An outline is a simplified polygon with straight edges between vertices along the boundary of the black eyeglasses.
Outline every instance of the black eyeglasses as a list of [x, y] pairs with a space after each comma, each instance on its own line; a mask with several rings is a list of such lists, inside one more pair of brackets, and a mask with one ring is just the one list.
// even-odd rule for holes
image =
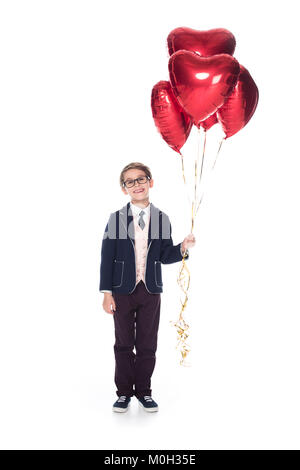
[[146, 180], [150, 180], [150, 177], [148, 176], [142, 176], [132, 180], [128, 180], [125, 182], [123, 182], [123, 186], [129, 188], [133, 187], [135, 185], [135, 181], [137, 181], [138, 184], [144, 184], [148, 181]]

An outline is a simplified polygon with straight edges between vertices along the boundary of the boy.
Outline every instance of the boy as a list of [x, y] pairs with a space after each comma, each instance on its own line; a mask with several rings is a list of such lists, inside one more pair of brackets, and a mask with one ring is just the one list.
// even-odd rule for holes
[[[111, 214], [104, 233], [101, 252], [100, 279], [100, 292], [104, 292], [103, 308], [108, 314], [113, 314], [115, 330], [115, 381], [118, 399], [113, 406], [113, 411], [122, 412], [127, 410], [132, 396], [136, 396], [141, 406], [148, 412], [158, 411], [158, 404], [152, 399], [151, 378], [155, 365], [161, 298], [163, 290], [161, 263], [166, 264], [178, 262], [189, 257], [188, 249], [196, 244], [194, 234], [189, 234], [182, 243], [174, 246], [171, 235], [171, 226], [168, 216], [149, 202], [149, 189], [153, 187], [154, 182], [149, 168], [141, 163], [133, 162], [124, 167], [120, 176], [120, 185], [124, 194], [130, 196], [131, 200], [121, 209]], [[135, 346], [136, 354], [132, 351]]]

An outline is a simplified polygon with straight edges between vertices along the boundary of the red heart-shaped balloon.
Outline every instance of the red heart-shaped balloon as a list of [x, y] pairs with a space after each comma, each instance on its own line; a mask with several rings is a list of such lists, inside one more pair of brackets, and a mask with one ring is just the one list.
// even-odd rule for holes
[[236, 43], [234, 35], [226, 29], [220, 28], [213, 29], [206, 31], [200, 31], [185, 27], [179, 27], [170, 32], [167, 38], [167, 44], [170, 56], [178, 50], [187, 50], [196, 52], [202, 56], [210, 56], [223, 53], [233, 55], [235, 49]]
[[180, 153], [180, 150], [188, 138], [193, 123], [190, 118], [182, 108], [174, 96], [171, 85], [168, 81], [160, 81], [153, 87], [151, 95], [151, 105], [153, 118], [156, 126], [162, 137], [172, 149]]
[[218, 109], [217, 114], [218, 121], [219, 121], [227, 138], [233, 135], [243, 128], [246, 125], [253, 115], [257, 106], [259, 94], [258, 89], [253, 79], [247, 69], [240, 64], [240, 72], [237, 83], [234, 90], [222, 107]]
[[174, 53], [169, 60], [169, 66], [170, 80], [174, 94], [177, 99], [188, 115], [192, 117], [194, 124], [199, 128], [200, 122], [206, 119], [211, 115], [216, 112], [217, 109], [223, 105], [226, 99], [234, 89], [240, 70], [238, 61], [228, 54], [220, 54], [209, 57], [202, 57], [195, 53], [189, 51], [181, 50]]

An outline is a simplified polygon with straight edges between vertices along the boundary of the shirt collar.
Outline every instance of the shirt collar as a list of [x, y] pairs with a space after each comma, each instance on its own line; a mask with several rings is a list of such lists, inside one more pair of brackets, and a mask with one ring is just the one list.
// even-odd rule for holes
[[130, 201], [130, 206], [134, 216], [138, 216], [142, 209], [145, 213], [144, 215], [149, 216], [150, 208], [150, 202], [147, 207], [143, 208], [140, 207], [136, 205], [131, 202]]

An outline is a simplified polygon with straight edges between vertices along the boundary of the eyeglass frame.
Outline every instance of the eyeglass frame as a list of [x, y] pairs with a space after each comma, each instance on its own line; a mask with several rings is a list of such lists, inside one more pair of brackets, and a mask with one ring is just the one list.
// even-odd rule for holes
[[[145, 184], [146, 184], [147, 181], [143, 182], [145, 183], [140, 183], [139, 184], [138, 179], [144, 177], [142, 178], [146, 177], [148, 181], [149, 180], [152, 179], [147, 175], [142, 175], [144, 176], [139, 176], [139, 177], [132, 180], [133, 181], [133, 185], [128, 188], [130, 188], [135, 187], [135, 183], [136, 181], [138, 185]], [[124, 185], [122, 186], [127, 188], [126, 183], [126, 181], [125, 181], [122, 184]]]

